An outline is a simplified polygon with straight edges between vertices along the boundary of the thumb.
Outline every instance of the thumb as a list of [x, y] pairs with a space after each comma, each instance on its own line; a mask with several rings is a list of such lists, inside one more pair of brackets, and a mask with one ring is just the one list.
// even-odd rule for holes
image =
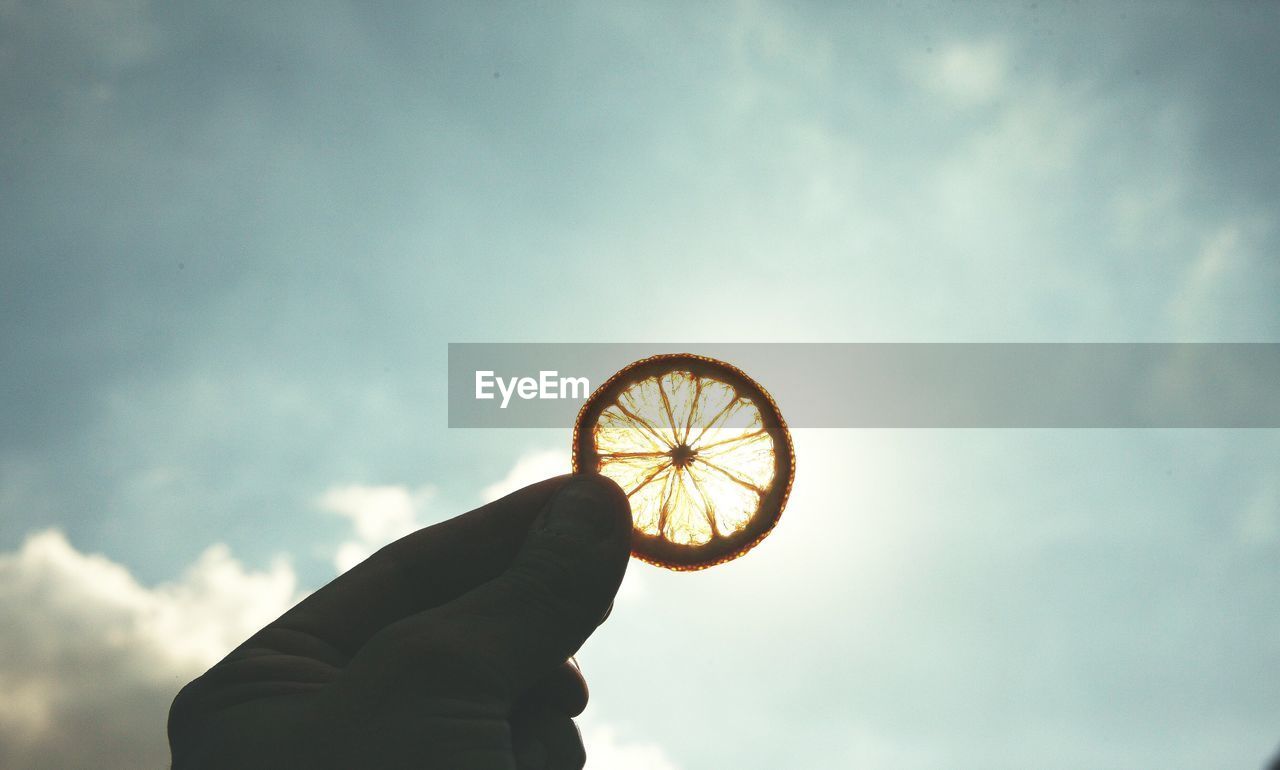
[[572, 656], [606, 616], [626, 570], [630, 549], [631, 518], [628, 499], [617, 485], [603, 476], [584, 475], [571, 478], [546, 504], [533, 523], [523, 545], [505, 572], [449, 603], [411, 618], [421, 662], [434, 670], [431, 678], [439, 685], [452, 681], [472, 696], [493, 697], [509, 705], [534, 684], [548, 675]]

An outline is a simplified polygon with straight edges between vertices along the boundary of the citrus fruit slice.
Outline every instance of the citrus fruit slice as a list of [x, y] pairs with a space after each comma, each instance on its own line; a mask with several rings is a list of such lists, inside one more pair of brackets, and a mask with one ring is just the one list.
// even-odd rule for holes
[[737, 558], [760, 542], [775, 526], [785, 505], [794, 474], [794, 455], [790, 434], [775, 402], [761, 386], [732, 364], [693, 354], [665, 354], [637, 361], [622, 369], [598, 388], [580, 409], [574, 432], [574, 471], [601, 473], [618, 483], [630, 499], [633, 521], [632, 555], [650, 563], [676, 570], [701, 569]]

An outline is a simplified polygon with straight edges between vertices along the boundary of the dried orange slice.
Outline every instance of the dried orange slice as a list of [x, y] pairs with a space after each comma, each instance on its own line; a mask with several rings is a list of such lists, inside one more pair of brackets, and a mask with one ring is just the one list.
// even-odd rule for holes
[[574, 472], [598, 472], [618, 482], [630, 499], [633, 521], [633, 555], [647, 562], [675, 570], [697, 570], [735, 559], [759, 543], [775, 526], [786, 503], [794, 473], [794, 454], [790, 434], [775, 402], [764, 389], [741, 370], [722, 361], [691, 354], [665, 354], [631, 363], [600, 386], [581, 408], [574, 430]]

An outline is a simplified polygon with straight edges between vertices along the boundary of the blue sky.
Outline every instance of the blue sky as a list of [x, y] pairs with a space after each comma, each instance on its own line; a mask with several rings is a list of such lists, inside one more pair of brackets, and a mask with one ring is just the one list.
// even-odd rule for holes
[[[0, 5], [0, 549], [12, 569], [79, 580], [92, 553], [127, 571], [137, 597], [179, 596], [210, 547], [223, 544], [230, 584], [285, 600], [332, 577], [340, 548], [472, 508], [503, 477], [554, 467], [568, 433], [446, 429], [444, 360], [448, 341], [1280, 341], [1280, 155], [1276, 154], [1279, 7], [1262, 3], [797, 4], [793, 3], [637, 4], [185, 3], [59, 1]], [[1279, 644], [1280, 482], [1275, 431], [804, 431], [795, 499], [775, 538], [744, 561], [695, 577], [633, 566], [631, 598], [584, 651], [601, 751], [660, 752], [673, 767], [1187, 767], [1258, 766], [1280, 740], [1280, 697], [1261, 686]], [[710, 645], [725, 655], [697, 663], [653, 693], [653, 666]], [[61, 561], [38, 560], [28, 537], [53, 527], [71, 543]], [[55, 620], [30, 619], [27, 641], [58, 630]], [[669, 694], [706, 719], [694, 730]], [[350, 511], [370, 499], [381, 524]]]

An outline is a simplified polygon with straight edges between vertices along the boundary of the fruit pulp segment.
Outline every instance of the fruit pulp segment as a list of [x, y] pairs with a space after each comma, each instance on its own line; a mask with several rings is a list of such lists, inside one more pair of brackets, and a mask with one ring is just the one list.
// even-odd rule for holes
[[759, 407], [726, 382], [684, 371], [676, 371], [638, 381], [621, 392], [615, 402], [603, 410], [593, 430], [600, 472], [616, 481], [629, 496], [635, 527], [648, 536], [660, 536], [674, 544], [698, 546], [742, 530], [757, 512], [773, 481], [775, 464], [774, 439], [764, 426]]

